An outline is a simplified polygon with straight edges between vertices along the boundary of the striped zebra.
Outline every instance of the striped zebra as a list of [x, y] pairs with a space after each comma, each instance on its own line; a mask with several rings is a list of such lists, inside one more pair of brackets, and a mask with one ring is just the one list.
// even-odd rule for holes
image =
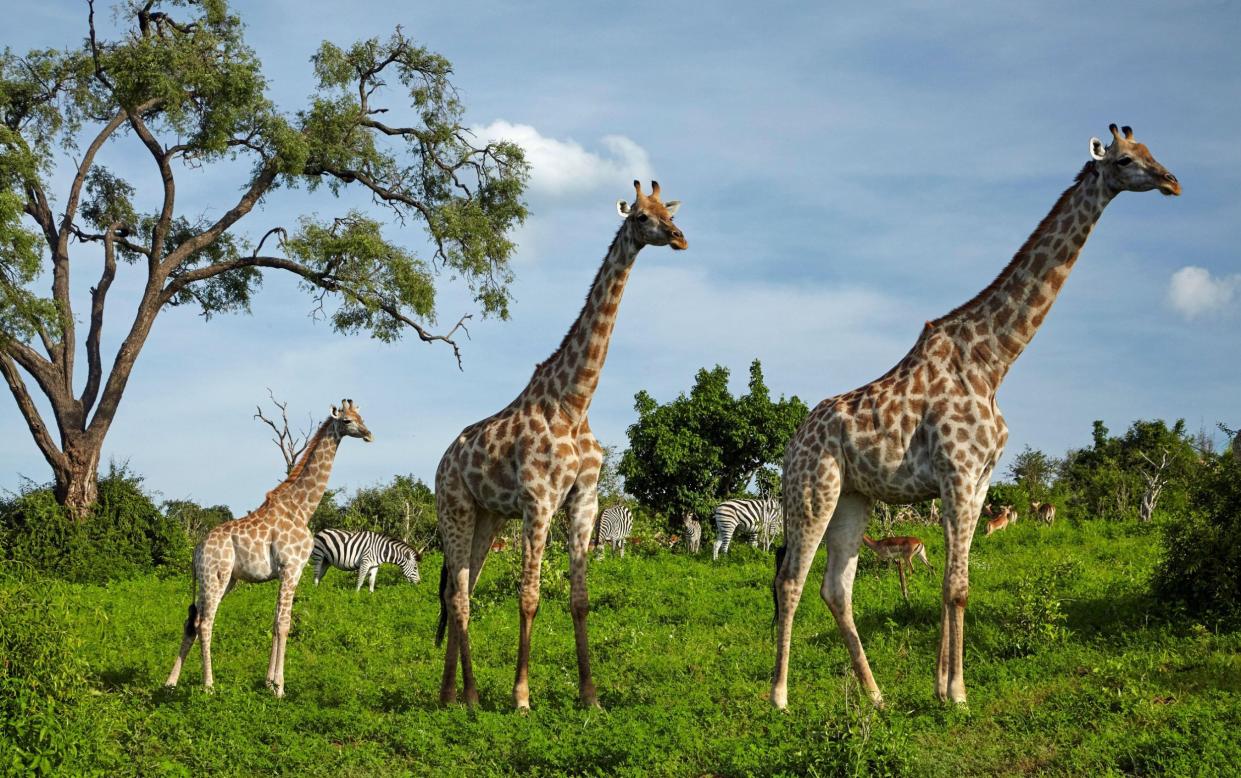
[[633, 515], [627, 507], [618, 504], [606, 508], [600, 515], [596, 539], [596, 543], [601, 557], [604, 550], [604, 544], [610, 544], [614, 552], [619, 554], [623, 559], [626, 539], [632, 532], [633, 524]]
[[747, 535], [751, 536], [751, 543], [755, 548], [762, 542], [764, 550], [769, 550], [774, 536], [783, 532], [783, 518], [780, 501], [773, 499], [735, 499], [724, 502], [717, 507], [713, 515], [716, 532], [716, 538], [713, 551], [713, 560], [718, 558], [720, 552], [727, 553], [733, 534]]
[[329, 565], [347, 571], [356, 570], [358, 574], [357, 587], [354, 591], [359, 591], [368, 575], [370, 579], [369, 590], [373, 593], [379, 565], [387, 563], [398, 565], [409, 582], [420, 583], [418, 560], [422, 554], [405, 543], [371, 531], [348, 531], [336, 529], [325, 529], [315, 535], [311, 560], [316, 568], [314, 582], [317, 586]]
[[686, 528], [686, 542], [689, 553], [694, 554], [699, 553], [701, 541], [702, 533], [701, 523], [691, 511], [685, 515], [683, 520]]

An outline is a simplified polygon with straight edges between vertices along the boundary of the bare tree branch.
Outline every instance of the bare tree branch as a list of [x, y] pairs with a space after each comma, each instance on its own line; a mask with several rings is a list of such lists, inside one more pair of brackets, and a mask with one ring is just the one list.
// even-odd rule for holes
[[148, 265], [153, 273], [156, 269], [163, 254], [165, 240], [172, 221], [175, 201], [175, 183], [168, 156], [159, 142], [150, 131], [141, 117], [140, 112], [136, 111], [128, 115], [130, 125], [146, 147], [158, 166], [163, 184], [164, 196], [160, 214], [152, 232]]
[[23, 415], [38, 447], [50, 463], [63, 465], [65, 458], [52, 438], [29, 394], [13, 360], [8, 353], [0, 350], [0, 369]]
[[287, 402], [281, 402], [275, 399], [272, 389], [268, 388], [268, 392], [272, 403], [281, 411], [281, 423], [278, 427], [275, 422], [264, 415], [261, 406], [256, 406], [256, 413], [254, 417], [266, 424], [275, 432], [276, 436], [273, 441], [279, 448], [286, 463], [286, 473], [290, 473], [298, 459], [305, 450], [310, 440], [310, 430], [304, 430], [299, 438], [297, 434], [290, 430], [287, 412]]
[[116, 265], [114, 237], [120, 223], [114, 223], [107, 228], [104, 237], [104, 247], [105, 261], [98, 284], [91, 289], [92, 304], [90, 324], [86, 342], [88, 361], [88, 379], [81, 398], [83, 416], [88, 415], [96, 399], [102, 375], [102, 366], [100, 354], [100, 340], [104, 314], [105, 298], [116, 273]]

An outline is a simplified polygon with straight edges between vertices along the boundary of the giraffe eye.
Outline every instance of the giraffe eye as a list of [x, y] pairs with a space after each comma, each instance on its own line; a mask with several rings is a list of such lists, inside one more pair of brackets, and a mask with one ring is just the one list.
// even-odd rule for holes
[[638, 221], [642, 222], [646, 222], [649, 218], [648, 215], [643, 213], [638, 216]]
[[1129, 165], [1132, 161], [1131, 157], [1125, 156], [1119, 159], [1117, 163], [1120, 166], [1125, 166]]

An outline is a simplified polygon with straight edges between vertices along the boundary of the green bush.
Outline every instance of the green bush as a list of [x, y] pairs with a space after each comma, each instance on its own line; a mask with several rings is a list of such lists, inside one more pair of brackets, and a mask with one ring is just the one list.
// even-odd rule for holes
[[1077, 563], [1069, 562], [1046, 567], [1033, 574], [1022, 575], [1012, 586], [1014, 605], [1002, 613], [1001, 623], [1004, 640], [1000, 648], [1001, 653], [1009, 658], [1033, 655], [1044, 648], [1064, 643], [1068, 639], [1067, 618], [1060, 593], [1080, 575]]
[[0, 555], [7, 560], [23, 562], [43, 574], [71, 581], [96, 583], [128, 578], [151, 571], [183, 572], [190, 564], [192, 544], [179, 522], [164, 516], [142, 489], [142, 479], [123, 466], [113, 465], [106, 477], [100, 479], [98, 500], [85, 519], [78, 521], [57, 504], [49, 488], [29, 489], [0, 504]]
[[1153, 577], [1153, 587], [1156, 594], [1179, 603], [1193, 616], [1229, 627], [1241, 626], [1241, 462], [1230, 456], [1215, 456], [1202, 463], [1202, 473], [1190, 493], [1190, 510], [1170, 517], [1161, 526], [1163, 557]]
[[82, 744], [93, 742], [93, 737], [84, 737], [79, 727], [88, 726], [90, 721], [63, 715], [65, 710], [73, 707], [88, 685], [88, 669], [81, 641], [72, 630], [67, 614], [67, 598], [61, 584], [40, 579], [22, 564], [0, 563], [0, 670], [0, 772], [8, 774], [55, 774], [64, 763], [80, 757]]

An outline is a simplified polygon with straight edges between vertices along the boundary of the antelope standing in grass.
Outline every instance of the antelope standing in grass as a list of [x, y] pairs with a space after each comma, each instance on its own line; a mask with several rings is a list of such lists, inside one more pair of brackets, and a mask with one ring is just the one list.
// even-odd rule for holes
[[1030, 504], [1035, 517], [1050, 526], [1054, 523], [1056, 512], [1055, 504], [1032, 501]]
[[908, 604], [907, 584], [904, 566], [908, 564], [910, 576], [914, 572], [913, 558], [919, 559], [933, 574], [934, 570], [928, 559], [924, 543], [919, 538], [912, 536], [896, 536], [875, 540], [865, 533], [862, 538], [865, 545], [871, 549], [881, 561], [896, 560], [903, 597]]

